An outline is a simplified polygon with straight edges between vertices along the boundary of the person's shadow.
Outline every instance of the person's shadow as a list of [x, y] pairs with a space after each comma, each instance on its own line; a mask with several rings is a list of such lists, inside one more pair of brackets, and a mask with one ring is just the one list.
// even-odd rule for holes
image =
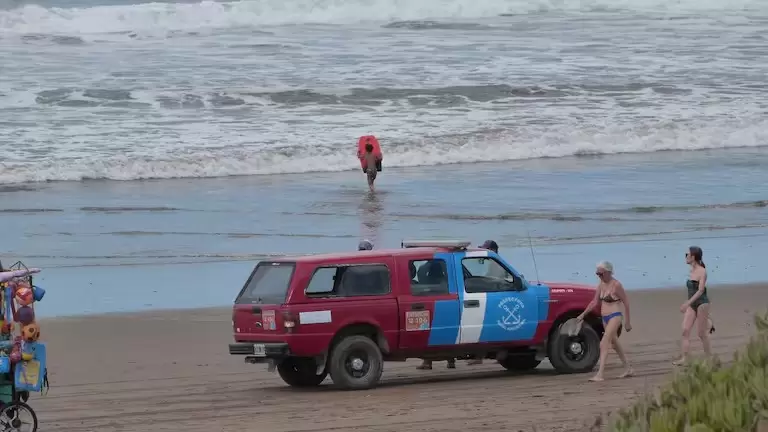
[[381, 192], [376, 192], [366, 191], [358, 207], [361, 223], [361, 238], [365, 238], [370, 240], [375, 244], [377, 243], [378, 233], [383, 221], [384, 201], [380, 198]]

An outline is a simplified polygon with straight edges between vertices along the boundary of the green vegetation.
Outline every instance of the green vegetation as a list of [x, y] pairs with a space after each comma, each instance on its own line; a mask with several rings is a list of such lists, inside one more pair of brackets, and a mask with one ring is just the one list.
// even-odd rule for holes
[[675, 376], [672, 382], [637, 402], [631, 407], [619, 412], [610, 429], [617, 432], [756, 432], [768, 426], [768, 314], [754, 317], [757, 333], [745, 348], [738, 352], [730, 365], [723, 365], [717, 361], [696, 361]]

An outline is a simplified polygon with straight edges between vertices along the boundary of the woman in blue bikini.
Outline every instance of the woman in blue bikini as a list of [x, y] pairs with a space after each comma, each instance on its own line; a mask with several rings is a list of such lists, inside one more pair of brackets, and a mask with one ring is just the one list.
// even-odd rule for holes
[[633, 375], [633, 371], [618, 338], [618, 332], [622, 324], [622, 318], [625, 316], [624, 327], [627, 332], [631, 331], [629, 302], [621, 282], [613, 277], [613, 265], [609, 262], [603, 261], [597, 264], [596, 274], [600, 280], [593, 299], [582, 314], [577, 317], [577, 321], [583, 321], [584, 317], [599, 303], [601, 304], [601, 312], [604, 329], [604, 333], [600, 345], [599, 367], [596, 375], [589, 381], [604, 381], [603, 375], [608, 352], [611, 347], [616, 351], [626, 370], [618, 378], [625, 378]]

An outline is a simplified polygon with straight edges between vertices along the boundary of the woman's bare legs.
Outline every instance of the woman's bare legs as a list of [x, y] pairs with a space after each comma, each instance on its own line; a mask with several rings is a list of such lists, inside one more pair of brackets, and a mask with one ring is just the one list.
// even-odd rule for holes
[[608, 353], [613, 344], [613, 340], [616, 336], [618, 329], [622, 322], [621, 317], [612, 317], [605, 327], [604, 334], [600, 343], [600, 348], [599, 365], [598, 370], [594, 377], [590, 378], [590, 381], [603, 381], [603, 374]]
[[[688, 354], [690, 347], [690, 333], [696, 319], [697, 318], [696, 313], [692, 308], [688, 308], [684, 315], [682, 326], [681, 355], [681, 358], [672, 363], [676, 365], [681, 365], [687, 361]], [[704, 320], [705, 324], [708, 320]]]
[[617, 353], [625, 369], [623, 373], [618, 377], [621, 378], [630, 377], [634, 374], [631, 366], [621, 345], [618, 338], [618, 335], [615, 335], [612, 341], [612, 347]]
[[710, 329], [709, 313], [710, 309], [710, 304], [706, 303], [699, 306], [697, 314], [698, 328], [698, 335], [701, 341], [705, 355], [709, 358], [711, 355], [711, 351], [709, 335]]

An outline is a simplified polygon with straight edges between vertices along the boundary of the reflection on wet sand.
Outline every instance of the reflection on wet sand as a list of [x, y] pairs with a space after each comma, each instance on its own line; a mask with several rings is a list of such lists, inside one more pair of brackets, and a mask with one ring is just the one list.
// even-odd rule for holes
[[360, 217], [361, 238], [365, 238], [371, 240], [376, 246], [379, 238], [379, 230], [383, 222], [384, 210], [384, 200], [375, 192], [368, 191], [363, 196], [358, 208], [358, 213]]

